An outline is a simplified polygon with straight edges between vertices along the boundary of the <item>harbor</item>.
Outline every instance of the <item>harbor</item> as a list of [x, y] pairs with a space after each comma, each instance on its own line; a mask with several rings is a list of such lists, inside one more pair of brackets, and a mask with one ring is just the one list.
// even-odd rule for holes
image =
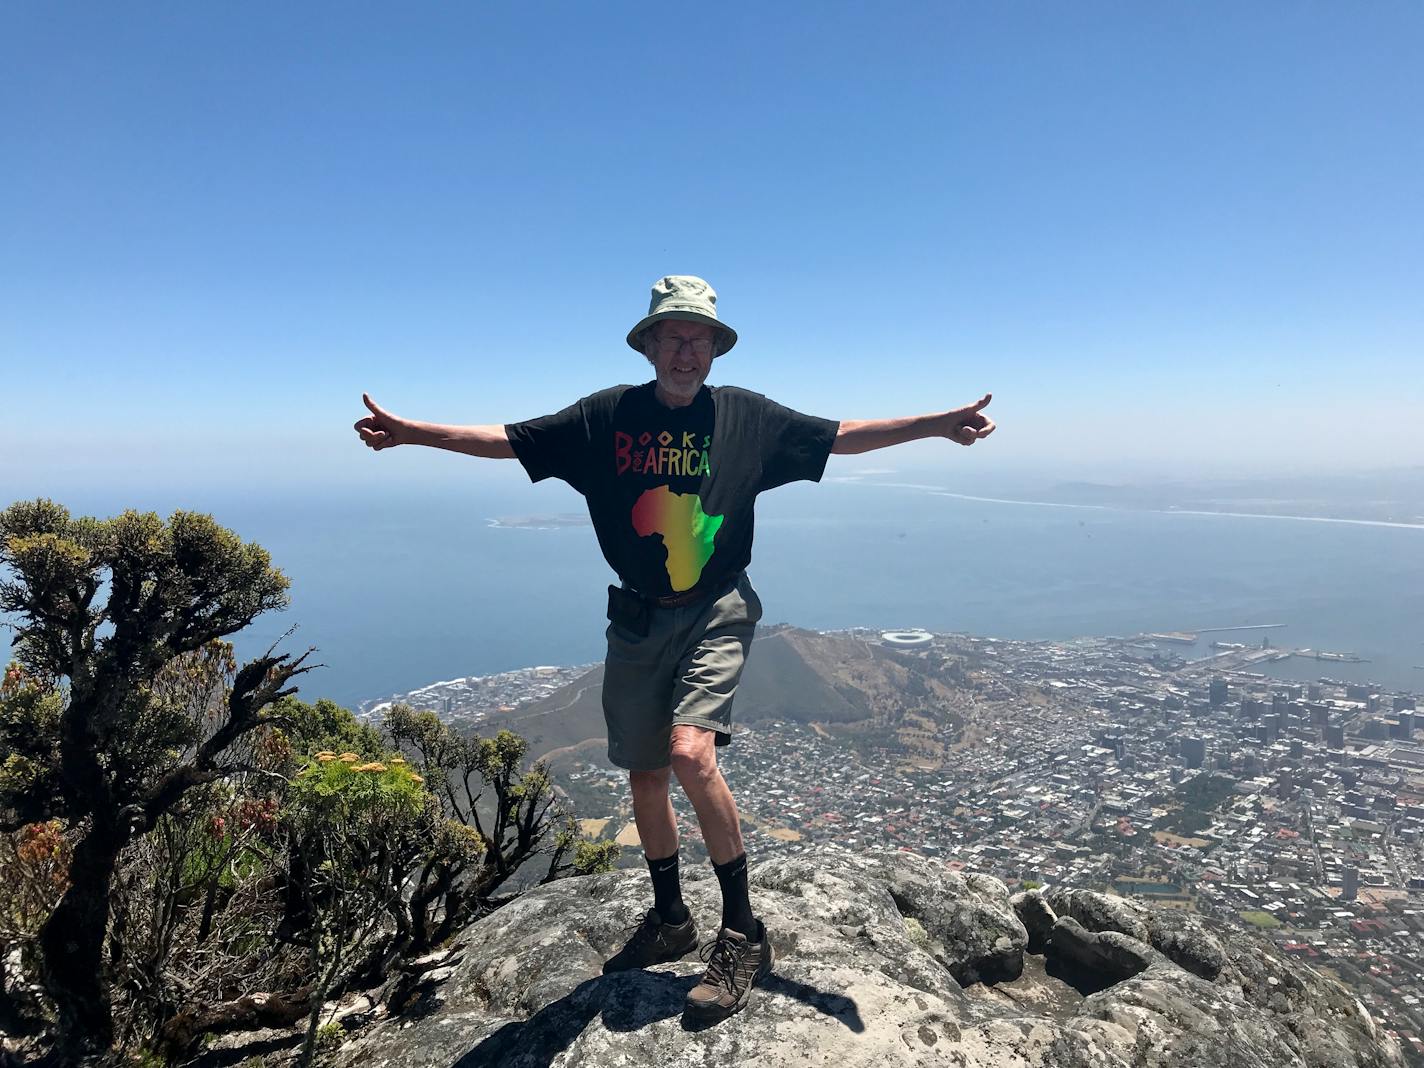
[[[1294, 659], [1341, 664], [1370, 664], [1370, 659], [1351, 652], [1308, 648], [1296, 649], [1272, 643], [1269, 634], [1263, 634], [1259, 644], [1225, 640], [1204, 642], [1205, 635], [1280, 630], [1288, 625], [1283, 623], [1267, 623], [1142, 633], [1132, 637], [1119, 639], [1129, 646], [1163, 651], [1163, 645], [1196, 646], [1206, 645], [1206, 655], [1192, 657], [1189, 653], [1171, 654], [1181, 658], [1184, 665], [1192, 667], [1247, 668]], [[1424, 665], [1416, 665], [1415, 670], [1424, 670]]]

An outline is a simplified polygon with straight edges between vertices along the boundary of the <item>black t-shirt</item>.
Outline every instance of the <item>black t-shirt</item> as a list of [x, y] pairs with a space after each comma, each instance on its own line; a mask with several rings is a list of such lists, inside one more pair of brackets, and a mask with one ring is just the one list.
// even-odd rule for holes
[[710, 591], [750, 564], [753, 535], [753, 507], [757, 493], [797, 480], [820, 481], [840, 423], [802, 414], [751, 391], [730, 386], [703, 387], [690, 405], [669, 409], [656, 398], [654, 381], [638, 386], [621, 385], [592, 394], [554, 414], [505, 426], [508, 438], [532, 482], [557, 476], [584, 495], [604, 557], [624, 582], [648, 596], [666, 596], [696, 589]]

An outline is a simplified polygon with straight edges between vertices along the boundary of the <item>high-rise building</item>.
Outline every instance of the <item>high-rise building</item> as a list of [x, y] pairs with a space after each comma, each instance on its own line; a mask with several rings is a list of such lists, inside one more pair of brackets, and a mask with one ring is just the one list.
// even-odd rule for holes
[[1262, 700], [1255, 698], [1249, 698], [1243, 702], [1243, 711], [1246, 717], [1253, 720], [1257, 719], [1264, 713], [1264, 704]]
[[1115, 724], [1099, 732], [1097, 739], [1099, 745], [1104, 748], [1112, 750], [1116, 759], [1120, 761], [1127, 755], [1127, 745], [1126, 728]]
[[1288, 699], [1284, 693], [1274, 693], [1272, 697], [1271, 710], [1273, 714], [1279, 717], [1283, 717], [1286, 712]]
[[1214, 678], [1210, 681], [1209, 694], [1209, 699], [1212, 707], [1219, 707], [1227, 702], [1228, 696], [1228, 684], [1225, 679]]
[[1359, 876], [1358, 869], [1353, 866], [1345, 866], [1342, 871], [1342, 888], [1340, 897], [1342, 901], [1351, 902], [1356, 901], [1359, 883]]
[[1266, 742], [1273, 743], [1279, 739], [1282, 720], [1282, 713], [1274, 712], [1266, 715], [1261, 722], [1266, 731]]
[[1412, 739], [1415, 726], [1415, 715], [1413, 711], [1403, 710], [1398, 712], [1397, 717], [1402, 729], [1401, 736], [1405, 739]]
[[1321, 688], [1319, 684], [1309, 684], [1307, 688], [1307, 696], [1309, 700], [1317, 701], [1321, 698], [1322, 692]]
[[1330, 749], [1345, 749], [1345, 729], [1343, 723], [1330, 723], [1325, 726], [1323, 740]]
[[1329, 720], [1329, 706], [1320, 702], [1312, 702], [1309, 706], [1312, 726], [1321, 727], [1325, 726]]
[[1188, 768], [1195, 769], [1202, 766], [1206, 758], [1206, 740], [1199, 737], [1187, 737], [1181, 739], [1181, 750], [1184, 762]]
[[1416, 700], [1413, 696], [1403, 695], [1394, 695], [1392, 703], [1393, 707], [1393, 711], [1398, 712], [1408, 710], [1414, 710], [1416, 707]]

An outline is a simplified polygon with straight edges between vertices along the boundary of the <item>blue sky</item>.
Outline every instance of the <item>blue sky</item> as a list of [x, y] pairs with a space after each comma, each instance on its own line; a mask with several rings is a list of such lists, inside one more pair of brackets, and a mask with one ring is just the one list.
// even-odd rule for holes
[[605, 385], [649, 377], [622, 340], [659, 275], [691, 272], [709, 278], [743, 341], [712, 374], [829, 418], [872, 418], [948, 408], [993, 391], [1000, 433], [972, 449], [928, 444], [836, 463], [1089, 473], [1108, 477], [1371, 468], [1424, 462], [1424, 90], [1418, 74], [1424, 7], [1414, 3], [1092, 4], [707, 5], [686, 11], [642, 5], [82, 4], [6, 4], [0, 23], [0, 351], [7, 407], [0, 433], [0, 489], [62, 497], [90, 485], [356, 486], [451, 481], [480, 462], [404, 449], [372, 455], [350, 431], [364, 389], [393, 411], [439, 422], [495, 423], [542, 414]]

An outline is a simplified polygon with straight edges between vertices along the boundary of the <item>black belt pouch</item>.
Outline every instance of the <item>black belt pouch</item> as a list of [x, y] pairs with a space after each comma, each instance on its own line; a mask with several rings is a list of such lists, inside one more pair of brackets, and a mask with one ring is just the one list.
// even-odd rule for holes
[[650, 607], [645, 600], [630, 590], [610, 584], [607, 589], [609, 597], [607, 615], [609, 620], [620, 625], [641, 637], [647, 637], [650, 631]]

